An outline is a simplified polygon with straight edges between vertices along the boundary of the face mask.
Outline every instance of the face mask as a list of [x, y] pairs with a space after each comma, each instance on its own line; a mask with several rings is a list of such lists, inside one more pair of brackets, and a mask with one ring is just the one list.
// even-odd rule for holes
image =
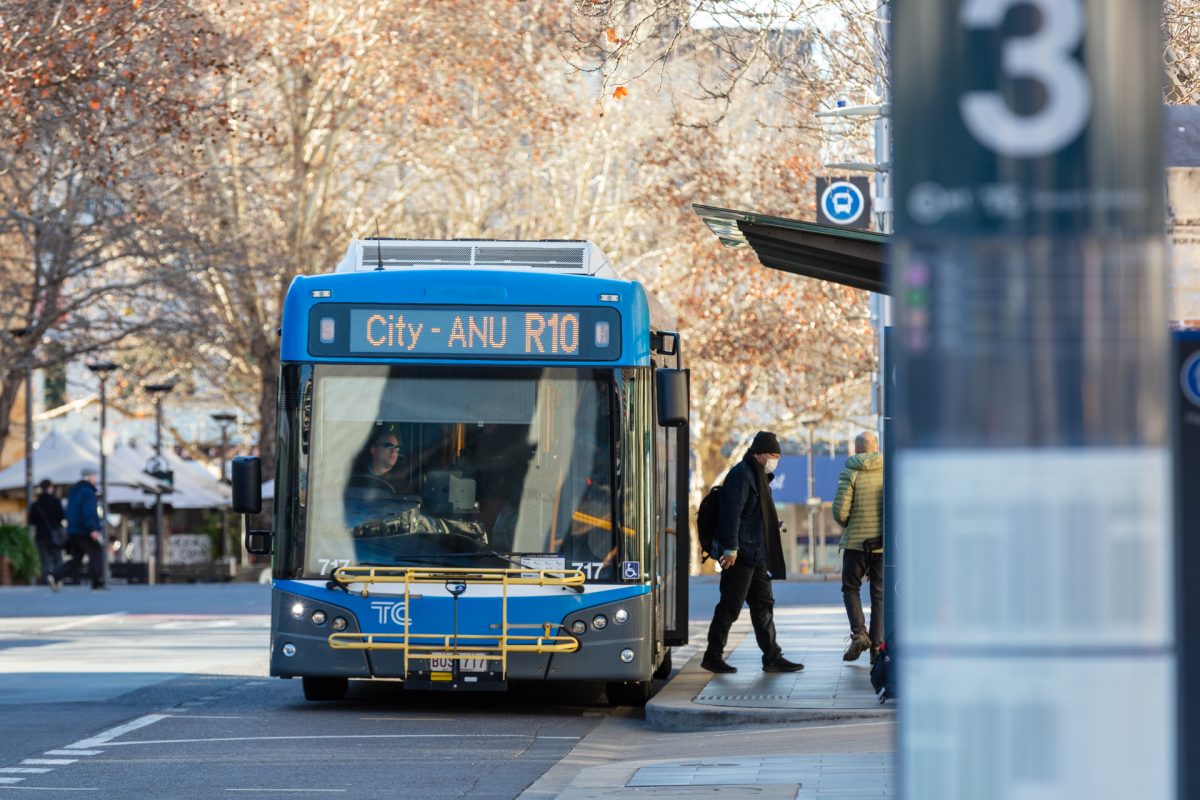
[[774, 457], [772, 458], [768, 458], [764, 465], [765, 471], [768, 472], [774, 472], [779, 464], [780, 458], [778, 457]]

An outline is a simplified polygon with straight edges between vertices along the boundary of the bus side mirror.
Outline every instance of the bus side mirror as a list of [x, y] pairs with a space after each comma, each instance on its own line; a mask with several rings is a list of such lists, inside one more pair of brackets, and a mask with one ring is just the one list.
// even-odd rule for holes
[[687, 424], [689, 417], [689, 371], [684, 369], [658, 369], [655, 374], [656, 379], [658, 424], [667, 427], [679, 427]]
[[247, 532], [245, 538], [246, 550], [253, 555], [271, 555], [273, 550], [273, 535], [271, 531], [267, 530], [252, 530]]
[[261, 512], [262, 504], [261, 460], [254, 456], [239, 456], [232, 459], [231, 473], [232, 493], [232, 508], [235, 513], [246, 514], [257, 514]]

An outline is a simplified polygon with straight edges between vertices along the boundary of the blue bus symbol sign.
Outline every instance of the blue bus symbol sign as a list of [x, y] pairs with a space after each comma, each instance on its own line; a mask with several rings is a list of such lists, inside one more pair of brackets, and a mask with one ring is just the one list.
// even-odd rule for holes
[[1200, 351], [1192, 353], [1186, 360], [1182, 368], [1180, 378], [1181, 386], [1185, 395], [1193, 405], [1200, 407]]
[[869, 184], [866, 178], [852, 177], [845, 179], [817, 178], [818, 210], [818, 222], [825, 224], [856, 228], [868, 228], [870, 222], [869, 211], [870, 207]]
[[628, 581], [636, 580], [640, 579], [640, 562], [636, 561], [627, 561], [622, 563], [622, 579]]

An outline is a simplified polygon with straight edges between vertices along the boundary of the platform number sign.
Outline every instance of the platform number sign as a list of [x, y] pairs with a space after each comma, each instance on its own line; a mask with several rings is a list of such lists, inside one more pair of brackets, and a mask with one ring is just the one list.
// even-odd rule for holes
[[1026, 233], [1152, 230], [1161, 213], [1160, 188], [1148, 186], [1146, 176], [1161, 175], [1157, 121], [1161, 114], [1160, 99], [1143, 90], [1160, 79], [1155, 61], [1130, 57], [1131, 53], [1158, 52], [1157, 11], [1147, 12], [1148, 4], [1110, 0], [916, 0], [896, 7], [893, 30], [894, 71], [896, 224], [899, 235], [939, 232], [959, 236]]
[[871, 225], [871, 208], [869, 182], [866, 177], [832, 178], [819, 176], [816, 180], [817, 210], [817, 221], [821, 224], [857, 229], [869, 229]]
[[998, 154], [1016, 158], [1031, 158], [1053, 154], [1077, 138], [1087, 125], [1092, 109], [1090, 80], [1076, 53], [1084, 36], [1084, 15], [1080, 0], [966, 0], [961, 7], [960, 21], [965, 31], [999, 32], [1009, 11], [1020, 6], [1033, 6], [1040, 14], [1040, 22], [1033, 31], [1005, 38], [1000, 46], [1000, 64], [1005, 79], [1031, 81], [1045, 94], [1041, 106], [1030, 113], [1019, 113], [998, 90], [968, 91], [961, 96], [959, 103], [964, 124], [975, 139]]

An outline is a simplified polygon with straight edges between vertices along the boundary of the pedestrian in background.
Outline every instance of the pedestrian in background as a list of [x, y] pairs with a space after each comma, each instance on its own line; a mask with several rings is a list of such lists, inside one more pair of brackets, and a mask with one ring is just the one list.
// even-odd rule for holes
[[[883, 571], [882, 540], [884, 460], [878, 449], [878, 438], [873, 432], [862, 432], [855, 439], [855, 454], [848, 458], [840, 475], [832, 510], [835, 521], [845, 529], [838, 545], [842, 553], [842, 591], [851, 631], [850, 644], [843, 656], [844, 661], [856, 661], [864, 651], [870, 649], [872, 665], [876, 660], [883, 637]], [[865, 622], [860, 593], [864, 575], [870, 583], [871, 613], [869, 633]]]
[[88, 466], [81, 471], [81, 480], [72, 486], [68, 493], [66, 513], [67, 531], [67, 550], [70, 558], [48, 575], [47, 580], [53, 591], [58, 591], [64, 577], [77, 575], [85, 555], [88, 559], [93, 591], [105, 589], [104, 552], [105, 536], [98, 509], [97, 470]]
[[768, 486], [780, 458], [781, 448], [774, 432], [759, 431], [744, 458], [729, 471], [721, 490], [715, 549], [721, 566], [720, 595], [708, 633], [708, 645], [700, 666], [714, 673], [735, 673], [737, 668], [725, 662], [723, 653], [730, 628], [738, 617], [744, 602], [749, 604], [751, 619], [765, 672], [794, 672], [804, 669], [803, 664], [786, 660], [777, 642], [773, 616], [774, 599], [770, 581], [786, 579], [779, 518]]
[[66, 534], [63, 524], [65, 518], [62, 501], [55, 495], [52, 481], [45, 479], [39, 484], [40, 492], [28, 510], [28, 523], [35, 527], [35, 541], [39, 552], [40, 566], [39, 583], [46, 583], [50, 573], [61, 565], [63, 549], [66, 543]]

